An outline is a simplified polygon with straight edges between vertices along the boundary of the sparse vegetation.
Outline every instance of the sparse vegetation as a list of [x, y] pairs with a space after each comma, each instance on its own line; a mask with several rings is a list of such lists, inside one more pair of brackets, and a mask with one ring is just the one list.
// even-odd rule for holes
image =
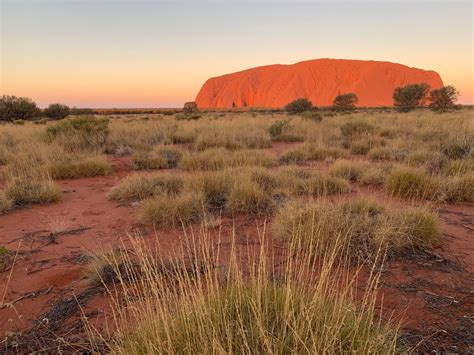
[[[396, 325], [379, 320], [379, 298], [360, 297], [370, 271], [378, 275], [385, 259], [431, 258], [429, 250], [441, 240], [439, 222], [434, 210], [439, 208], [444, 221], [451, 204], [464, 203], [452, 209], [469, 208], [474, 199], [474, 160], [471, 112], [464, 108], [441, 115], [422, 109], [409, 113], [378, 112], [374, 114], [362, 109], [340, 116], [325, 108], [290, 116], [278, 111], [200, 112], [200, 120], [178, 120], [174, 112], [125, 115], [111, 112], [108, 120], [92, 116], [70, 117], [58, 122], [44, 121], [40, 126], [23, 119], [21, 124], [0, 124], [0, 223], [9, 233], [17, 208], [61, 200], [60, 184], [68, 195], [59, 206], [32, 206], [25, 216], [49, 214], [78, 202], [60, 230], [70, 233], [65, 224], [73, 224], [71, 234], [83, 219], [97, 222], [97, 200], [108, 193], [104, 190], [116, 182], [103, 205], [117, 206], [104, 221], [104, 231], [116, 220], [113, 230], [123, 223], [127, 232], [135, 228], [145, 234], [117, 253], [117, 249], [91, 260], [92, 268], [86, 267], [91, 289], [99, 289], [112, 297], [116, 323], [109, 334], [99, 334], [101, 351], [133, 353], [188, 351], [229, 352], [255, 351], [285, 353], [289, 347], [306, 352], [396, 353], [407, 350], [396, 345]], [[32, 236], [32, 242], [63, 243], [47, 222], [46, 233]], [[364, 272], [352, 294], [345, 284], [357, 269]], [[251, 230], [254, 224], [262, 234], [271, 233], [268, 245]], [[110, 176], [84, 181], [55, 181], [106, 174]], [[160, 265], [159, 258], [170, 251], [174, 260]], [[147, 245], [146, 255], [134, 247], [139, 239]], [[162, 168], [174, 170], [132, 172], [136, 169]], [[199, 250], [206, 241], [212, 248], [202, 255]], [[184, 245], [203, 233], [196, 246]], [[183, 248], [183, 264], [174, 256]], [[235, 231], [236, 241], [230, 240], [227, 231]], [[377, 280], [367, 281], [375, 293]], [[259, 255], [257, 249], [265, 244], [265, 254]], [[9, 260], [15, 255], [8, 243]], [[370, 194], [379, 202], [363, 199]], [[97, 194], [90, 202], [87, 193]], [[329, 119], [316, 118], [321, 112]]]

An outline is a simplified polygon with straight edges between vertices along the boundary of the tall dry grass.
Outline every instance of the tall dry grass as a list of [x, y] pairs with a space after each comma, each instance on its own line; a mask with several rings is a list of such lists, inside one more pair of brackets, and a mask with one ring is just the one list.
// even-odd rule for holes
[[[183, 254], [177, 253], [176, 257], [166, 260], [156, 255], [154, 248], [147, 247], [140, 238], [131, 237], [132, 253], [124, 253], [110, 262], [115, 271], [116, 282], [111, 284], [102, 279], [112, 301], [113, 315], [113, 330], [104, 333], [89, 326], [89, 333], [94, 342], [101, 342], [109, 352], [123, 354], [137, 354], [188, 353], [199, 354], [222, 353], [230, 354], [253, 353], [283, 354], [292, 353], [383, 353], [396, 353], [397, 325], [392, 321], [383, 321], [376, 310], [378, 274], [369, 268], [365, 292], [356, 292], [357, 276], [362, 268], [349, 269], [348, 265], [335, 261], [339, 248], [345, 247], [341, 244], [326, 252], [323, 257], [316, 260], [311, 253], [300, 253], [297, 245], [291, 247], [277, 269], [267, 254], [265, 229], [260, 234], [260, 248], [242, 259], [242, 253], [236, 250], [235, 235], [231, 236], [232, 249], [229, 254], [211, 246], [208, 233], [204, 228], [199, 236], [189, 237]], [[102, 268], [96, 272], [101, 276]]]

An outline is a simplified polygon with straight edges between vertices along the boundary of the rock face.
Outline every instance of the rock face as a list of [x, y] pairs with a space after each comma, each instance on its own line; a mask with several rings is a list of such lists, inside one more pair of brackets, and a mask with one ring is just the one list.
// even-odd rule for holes
[[195, 100], [199, 108], [261, 107], [279, 108], [298, 98], [306, 97], [316, 106], [330, 106], [336, 95], [344, 93], [355, 93], [359, 99], [358, 106], [393, 106], [392, 96], [394, 88], [410, 84], [425, 82], [429, 84], [432, 89], [442, 87], [443, 83], [438, 73], [410, 67], [396, 63], [373, 61], [329, 59], [316, 59], [289, 65], [271, 65], [254, 68], [209, 79], [205, 83], [199, 92]]

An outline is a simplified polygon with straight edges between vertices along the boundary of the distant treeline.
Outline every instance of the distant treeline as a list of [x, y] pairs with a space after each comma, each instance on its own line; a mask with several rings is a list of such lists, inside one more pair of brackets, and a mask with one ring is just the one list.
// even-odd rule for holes
[[[29, 98], [4, 95], [0, 98], [0, 121], [9, 122], [28, 120], [39, 120], [43, 118], [54, 120], [62, 119], [68, 116], [89, 115], [119, 115], [142, 114], [154, 114], [173, 115], [178, 113], [186, 119], [201, 117], [196, 113], [217, 112], [243, 113], [247, 112], [264, 113], [275, 113], [286, 112], [293, 114], [306, 112], [314, 114], [315, 111], [326, 112], [388, 112], [392, 111], [407, 112], [412, 110], [429, 108], [434, 111], [441, 112], [464, 108], [472, 109], [474, 105], [456, 105], [459, 94], [455, 87], [448, 85], [431, 91], [427, 83], [419, 83], [396, 88], [393, 93], [393, 106], [373, 107], [363, 107], [357, 106], [358, 98], [355, 93], [344, 93], [337, 95], [334, 99], [332, 106], [321, 106], [317, 107], [308, 99], [303, 97], [290, 102], [283, 108], [237, 107], [218, 109], [199, 109], [195, 102], [186, 102], [182, 108], [77, 108], [58, 103], [51, 104], [45, 109], [38, 108], [35, 102]], [[425, 106], [427, 100], [429, 105]]]

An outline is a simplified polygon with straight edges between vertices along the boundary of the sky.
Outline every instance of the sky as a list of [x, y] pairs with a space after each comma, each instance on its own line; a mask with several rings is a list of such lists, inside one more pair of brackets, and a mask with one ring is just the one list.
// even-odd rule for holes
[[455, 85], [461, 94], [459, 102], [474, 105], [473, 1], [431, 1], [427, 0], [369, 1], [275, 1], [265, 0], [243, 1], [197, 1], [41, 0], [0, 0], [0, 50], [1, 54], [0, 94], [30, 97], [42, 107], [54, 102], [80, 107], [182, 107], [184, 102], [193, 100], [207, 78], [268, 64], [289, 64], [309, 59], [326, 58], [376, 60], [389, 61], [438, 72], [446, 85]]

